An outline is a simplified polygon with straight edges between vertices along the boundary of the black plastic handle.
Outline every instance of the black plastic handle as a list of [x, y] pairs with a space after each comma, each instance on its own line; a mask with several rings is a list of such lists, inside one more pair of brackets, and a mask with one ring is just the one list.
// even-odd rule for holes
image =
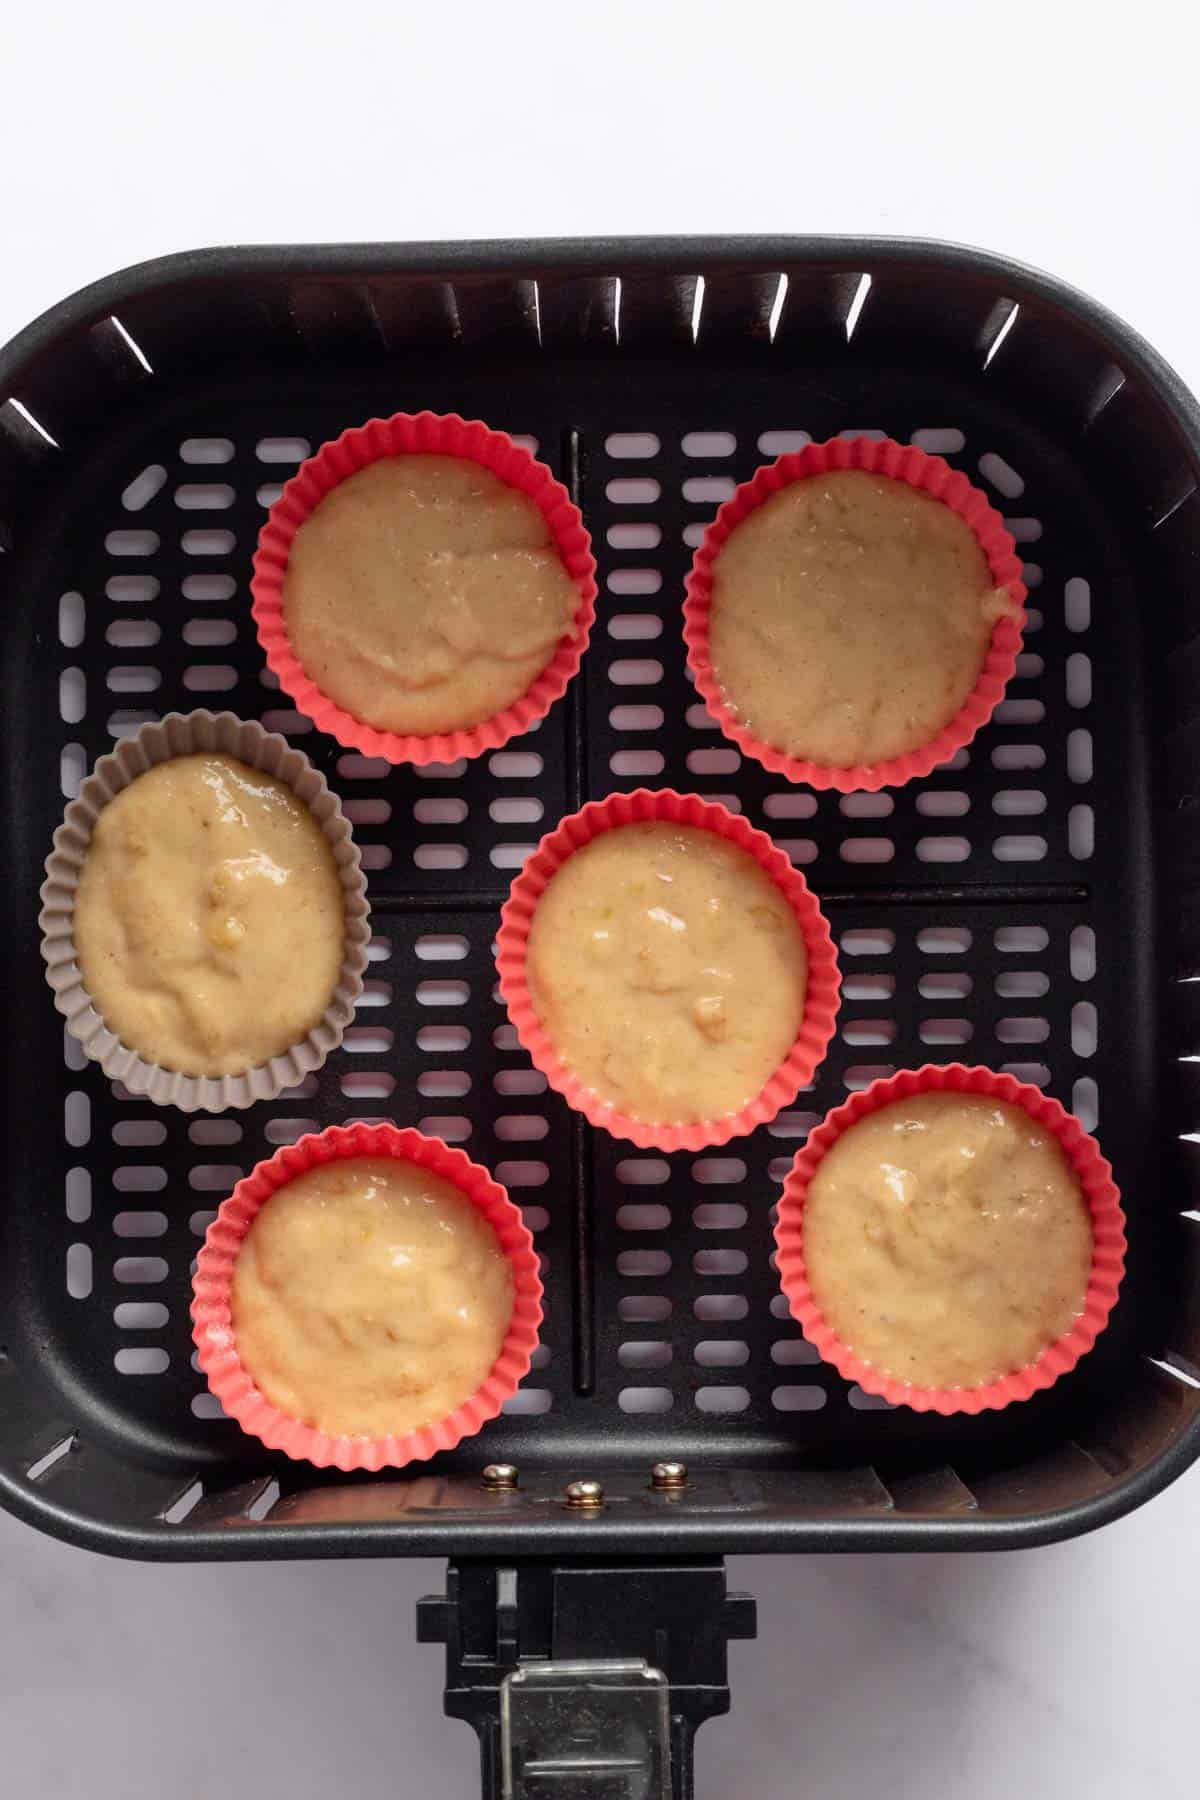
[[693, 1737], [700, 1723], [728, 1711], [727, 1641], [756, 1635], [756, 1608], [751, 1595], [727, 1592], [723, 1559], [664, 1563], [450, 1562], [445, 1593], [418, 1602], [417, 1640], [446, 1646], [445, 1711], [472, 1724], [480, 1739], [483, 1800], [536, 1800], [549, 1793], [581, 1800], [690, 1799], [693, 1792]]

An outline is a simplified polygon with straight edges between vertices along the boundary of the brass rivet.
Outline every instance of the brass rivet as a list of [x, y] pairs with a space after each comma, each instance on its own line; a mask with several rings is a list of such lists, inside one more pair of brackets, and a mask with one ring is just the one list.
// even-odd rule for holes
[[486, 1488], [494, 1490], [513, 1490], [519, 1486], [519, 1478], [517, 1466], [509, 1463], [493, 1463], [484, 1467], [481, 1477], [482, 1484]]
[[601, 1484], [592, 1478], [570, 1482], [564, 1490], [564, 1498], [567, 1506], [574, 1509], [595, 1509], [604, 1506], [604, 1492]]
[[685, 1462], [674, 1460], [667, 1460], [654, 1464], [651, 1471], [651, 1487], [658, 1490], [678, 1489], [686, 1485], [688, 1480], [688, 1471]]

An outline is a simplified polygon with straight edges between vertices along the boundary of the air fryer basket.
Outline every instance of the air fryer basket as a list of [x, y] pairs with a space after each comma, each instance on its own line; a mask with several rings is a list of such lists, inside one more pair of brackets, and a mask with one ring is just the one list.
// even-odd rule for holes
[[[1200, 540], [1197, 406], [1152, 350], [1097, 306], [1036, 273], [971, 251], [908, 242], [787, 239], [209, 251], [138, 267], [63, 302], [0, 353], [0, 595], [3, 599], [5, 910], [4, 1208], [0, 1209], [0, 1501], [36, 1525], [87, 1546], [151, 1558], [443, 1553], [454, 1560], [447, 1597], [424, 1605], [421, 1631], [447, 1642], [448, 1705], [480, 1727], [487, 1780], [579, 1713], [555, 1657], [645, 1654], [689, 1694], [681, 1709], [642, 1688], [644, 1735], [685, 1792], [694, 1723], [724, 1706], [724, 1638], [753, 1629], [749, 1603], [726, 1594], [719, 1557], [732, 1550], [1004, 1547], [1071, 1535], [1137, 1506], [1200, 1450], [1200, 1217], [1195, 1196], [1200, 1060], [1200, 641], [1190, 611]], [[41, 863], [65, 798], [116, 735], [163, 711], [223, 706], [296, 737], [344, 797], [365, 853], [377, 935], [358, 1025], [304, 1089], [228, 1119], [160, 1112], [82, 1064], [43, 988], [35, 922]], [[539, 1364], [508, 1413], [445, 1460], [399, 1477], [352, 1481], [279, 1462], [212, 1410], [188, 1338], [189, 1269], [207, 1218], [241, 1171], [302, 1131], [362, 1114], [425, 1124], [492, 1166], [525, 1208], [546, 1262], [547, 1320]], [[1096, 1123], [1129, 1212], [1130, 1271], [1110, 1328], [1079, 1370], [1035, 1402], [971, 1420], [881, 1409], [815, 1360], [787, 1316], [771, 1265], [770, 1210], [785, 1166], [812, 1119], [878, 1071], [957, 1057], [1016, 1069]], [[772, 1126], [715, 1154], [637, 1154], [573, 1118], [518, 1051], [495, 994], [491, 941], [509, 877], [538, 835], [586, 797], [647, 782], [712, 793], [771, 831], [802, 865], [832, 918], [847, 981], [839, 1035], [813, 1089]], [[529, 437], [580, 499], [600, 557], [601, 615], [582, 675], [537, 732], [470, 766], [395, 770], [341, 750], [288, 708], [265, 673], [248, 614], [249, 562], [265, 508], [307, 447], [368, 416], [424, 407], [475, 415]], [[890, 795], [812, 795], [739, 758], [696, 702], [684, 671], [679, 603], [691, 545], [731, 484], [785, 447], [837, 432], [878, 431], [940, 451], [987, 489], [1024, 548], [1032, 611], [1025, 655], [997, 718], [950, 767]], [[629, 1705], [627, 1662], [587, 1687], [594, 1716]], [[537, 1693], [505, 1685], [513, 1670], [550, 1655]], [[566, 1483], [600, 1480], [603, 1505], [567, 1505]], [[651, 1486], [652, 1463], [686, 1461], [685, 1485]], [[482, 1483], [487, 1461], [517, 1464], [517, 1487]]]

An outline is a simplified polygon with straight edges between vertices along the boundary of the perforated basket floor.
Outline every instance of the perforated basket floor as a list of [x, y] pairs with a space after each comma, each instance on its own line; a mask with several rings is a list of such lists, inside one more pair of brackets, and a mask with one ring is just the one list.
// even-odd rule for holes
[[[113, 1092], [92, 1068], [64, 1068], [55, 1312], [113, 1406], [190, 1446], [235, 1439], [191, 1364], [186, 1311], [190, 1259], [216, 1204], [256, 1159], [303, 1132], [354, 1116], [390, 1116], [470, 1147], [522, 1201], [547, 1264], [548, 1319], [539, 1366], [500, 1424], [461, 1454], [576, 1451], [598, 1409], [609, 1450], [696, 1451], [697, 1442], [789, 1457], [798, 1444], [860, 1435], [864, 1398], [816, 1360], [789, 1321], [769, 1267], [772, 1204], [789, 1159], [815, 1117], [872, 1076], [927, 1059], [974, 1058], [1051, 1086], [1093, 1125], [1099, 1116], [1098, 1037], [1126, 1035], [1115, 1003], [1097, 1018], [1096, 957], [1120, 953], [1103, 926], [1114, 899], [1093, 869], [1118, 847], [1095, 834], [1093, 713], [1112, 699], [1095, 682], [1091, 620], [1096, 526], [1011, 426], [964, 402], [946, 423], [945, 397], [843, 402], [750, 393], [746, 377], [735, 400], [691, 392], [675, 406], [578, 404], [564, 418], [529, 400], [512, 423], [562, 475], [568, 450], [597, 549], [604, 600], [584, 679], [581, 768], [566, 704], [536, 733], [481, 761], [411, 772], [338, 750], [271, 692], [246, 608], [247, 565], [265, 509], [308, 446], [402, 397], [380, 393], [214, 403], [132, 441], [96, 499], [104, 528], [78, 547], [59, 601], [58, 757], [64, 794], [116, 735], [173, 708], [218, 703], [284, 732], [312, 754], [345, 798], [369, 871], [376, 930], [372, 976], [343, 1051], [302, 1091], [242, 1117], [188, 1120]], [[584, 1132], [580, 1167], [569, 1113], [518, 1049], [495, 995], [491, 945], [499, 902], [527, 850], [577, 795], [667, 782], [717, 798], [775, 834], [827, 902], [844, 958], [846, 988], [839, 1040], [804, 1105], [725, 1153], [663, 1158]], [[762, 460], [805, 439], [863, 426], [940, 450], [984, 485], [1027, 550], [1033, 609], [1026, 653], [996, 722], [949, 770], [893, 794], [818, 797], [760, 769], [723, 740], [687, 683], [680, 636], [681, 589], [693, 542], [717, 505]], [[440, 392], [420, 399], [482, 411], [479, 397]], [[591, 1227], [578, 1229], [579, 1180]]]
[[[206, 704], [257, 717], [302, 745], [342, 795], [364, 853], [377, 934], [359, 1016], [341, 1051], [301, 1089], [238, 1116], [190, 1118], [137, 1101], [83, 1063], [25, 968], [19, 1025], [35, 1075], [12, 1073], [8, 1093], [37, 1106], [37, 1138], [10, 1157], [10, 1178], [38, 1195], [8, 1221], [15, 1284], [44, 1349], [60, 1434], [95, 1432], [115, 1455], [214, 1486], [271, 1463], [216, 1411], [192, 1358], [187, 1312], [191, 1263], [213, 1209], [252, 1163], [303, 1132], [362, 1115], [420, 1124], [488, 1163], [524, 1208], [545, 1262], [548, 1316], [535, 1369], [504, 1415], [446, 1462], [465, 1472], [494, 1457], [574, 1473], [679, 1454], [696, 1466], [746, 1471], [875, 1468], [884, 1480], [951, 1464], [965, 1484], [1074, 1441], [1136, 1361], [1165, 1346], [1160, 1306], [1154, 896], [1148, 841], [1151, 771], [1141, 610], [1151, 596], [1113, 509], [1052, 431], [998, 381], [885, 345], [825, 361], [702, 344], [691, 355], [445, 354], [362, 363], [330, 354], [305, 366], [145, 382], [144, 399], [68, 465], [22, 561], [23, 606], [36, 628], [9, 657], [9, 850], [27, 895], [66, 797], [114, 737], [168, 710]], [[981, 1061], [1046, 1086], [1100, 1133], [1129, 1208], [1130, 1274], [1110, 1329], [1079, 1371], [1036, 1402], [974, 1421], [883, 1408], [818, 1361], [789, 1318], [771, 1264], [772, 1209], [786, 1165], [816, 1117], [877, 1075], [932, 1059]], [[272, 690], [249, 618], [249, 563], [265, 510], [308, 447], [371, 415], [425, 406], [479, 416], [524, 436], [575, 491], [594, 537], [601, 588], [599, 620], [580, 680], [536, 732], [471, 765], [394, 770], [323, 739]], [[638, 1154], [575, 1120], [518, 1048], [497, 996], [491, 946], [499, 904], [531, 843], [581, 799], [643, 784], [692, 789], [743, 812], [787, 848], [823, 901], [840, 945], [845, 984], [839, 1033], [812, 1089], [770, 1127], [717, 1153]], [[818, 797], [740, 758], [697, 703], [684, 669], [680, 601], [691, 549], [719, 502], [760, 463], [812, 436], [882, 432], [944, 454], [987, 491], [1022, 547], [1031, 595], [1026, 651], [997, 718], [951, 766], [892, 794]], [[37, 960], [26, 913], [12, 921], [16, 954]], [[1084, 1495], [1112, 1474], [1090, 1453]]]

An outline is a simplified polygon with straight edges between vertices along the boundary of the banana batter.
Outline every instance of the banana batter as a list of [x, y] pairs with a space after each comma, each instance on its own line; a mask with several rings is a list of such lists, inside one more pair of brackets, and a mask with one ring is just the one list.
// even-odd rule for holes
[[1092, 1232], [1087, 1202], [1057, 1140], [1022, 1109], [982, 1095], [939, 1092], [896, 1101], [865, 1117], [835, 1141], [811, 1180], [803, 1215], [803, 1253], [813, 1297], [835, 1334], [861, 1358], [896, 1378], [919, 1387], [968, 1388], [988, 1383], [1029, 1364], [1069, 1329], [1084, 1305], [1092, 1257]]
[[726, 701], [749, 730], [774, 748], [826, 767], [847, 767], [891, 758], [925, 746], [957, 714], [977, 682], [997, 619], [1020, 611], [1005, 589], [995, 588], [984, 554], [971, 528], [951, 508], [904, 483], [856, 469], [798, 480], [775, 494], [736, 527], [714, 561], [709, 640], [712, 665]]
[[627, 1116], [654, 1123], [694, 1123], [719, 1117], [751, 1101], [786, 1057], [800, 1029], [806, 993], [807, 961], [803, 930], [787, 898], [750, 854], [709, 830], [656, 821], [613, 827], [570, 856], [551, 879], [533, 915], [526, 957], [530, 1000], [559, 1056], [581, 1081]]
[[514, 1301], [509, 1262], [486, 1218], [454, 1184], [407, 1160], [383, 1156], [334, 1160], [306, 1172], [270, 1196], [248, 1231], [234, 1265], [230, 1308], [239, 1357], [260, 1390], [284, 1413], [334, 1435], [400, 1435], [444, 1418], [473, 1394], [490, 1372], [506, 1336]]
[[546, 665], [574, 618], [579, 596], [541, 511], [530, 498], [468, 458], [410, 453], [382, 459], [348, 477], [325, 496], [299, 529], [291, 548], [283, 588], [284, 623], [299, 660], [318, 688], [357, 719], [378, 729], [425, 734], [475, 726], [522, 697]]
[[340, 881], [331, 849], [312, 814], [283, 783], [222, 753], [183, 755], [153, 767], [115, 797], [99, 814], [82, 871], [75, 905], [74, 942], [83, 982], [103, 1020], [129, 1048], [161, 1068], [212, 1077], [242, 1073], [303, 1040], [321, 1019], [337, 984], [344, 948], [344, 908]]

